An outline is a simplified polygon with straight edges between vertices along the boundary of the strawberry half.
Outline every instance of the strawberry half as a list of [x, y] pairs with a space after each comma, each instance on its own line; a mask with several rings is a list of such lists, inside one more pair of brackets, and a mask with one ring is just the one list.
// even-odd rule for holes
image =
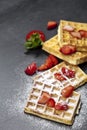
[[47, 70], [49, 68], [45, 65], [47, 64], [41, 64], [43, 65], [39, 66], [37, 70], [40, 71]]
[[52, 62], [53, 62], [53, 66], [57, 65], [59, 62], [57, 58], [51, 54], [49, 56]]
[[42, 63], [42, 65], [38, 67], [38, 71], [41, 71], [46, 70], [51, 68], [55, 65], [58, 64], [58, 59], [54, 56], [50, 54], [46, 59], [44, 63], [43, 65]]
[[87, 31], [83, 30], [79, 30], [79, 31], [81, 35], [81, 37], [86, 38], [87, 38]]
[[43, 92], [38, 102], [40, 104], [46, 104], [50, 98], [50, 94], [46, 92]]
[[64, 55], [68, 55], [72, 54], [76, 52], [76, 46], [72, 45], [64, 45], [64, 46], [60, 48], [60, 52], [64, 54]]
[[45, 64], [49, 70], [51, 67], [53, 67], [53, 63], [50, 57], [51, 56], [48, 56], [45, 62]]
[[75, 71], [72, 70], [65, 67], [61, 67], [63, 68], [61, 69], [63, 74], [69, 78], [74, 78], [75, 76]]
[[52, 98], [50, 98], [47, 103], [47, 106], [50, 107], [55, 107], [55, 100]]
[[56, 104], [55, 107], [56, 110], [66, 110], [64, 111], [68, 110], [69, 107], [68, 106], [65, 102], [60, 102]]
[[43, 71], [49, 69], [53, 66], [53, 64], [50, 58], [51, 57], [47, 57], [46, 61], [45, 62], [45, 63], [38, 67], [38, 71]]
[[34, 62], [32, 63], [28, 66], [27, 67], [25, 70], [25, 73], [28, 75], [32, 75], [36, 72], [37, 68], [36, 62], [35, 64]]
[[81, 35], [80, 32], [70, 32], [71, 36], [75, 37], [73, 38], [81, 39]]
[[63, 75], [59, 73], [55, 73], [54, 76], [57, 80], [62, 81], [66, 80], [65, 76], [64, 78]]
[[74, 31], [74, 27], [73, 27], [69, 25], [65, 25], [63, 28], [63, 30], [70, 32]]
[[74, 86], [70, 85], [66, 87], [62, 90], [62, 93], [61, 91], [62, 96], [66, 98], [71, 96], [74, 90]]
[[47, 24], [47, 29], [50, 30], [56, 28], [58, 25], [56, 21], [49, 21]]

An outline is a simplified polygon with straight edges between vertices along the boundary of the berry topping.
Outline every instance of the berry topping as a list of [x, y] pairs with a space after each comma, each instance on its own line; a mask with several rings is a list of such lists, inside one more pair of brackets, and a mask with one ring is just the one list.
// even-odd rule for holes
[[73, 27], [69, 25], [65, 25], [63, 28], [63, 30], [70, 32], [74, 31], [74, 27]]
[[67, 108], [69, 108], [67, 104], [63, 102], [60, 102], [56, 104], [55, 107], [56, 110], [65, 110], [65, 111], [69, 109]]
[[47, 103], [47, 106], [50, 107], [55, 107], [55, 100], [52, 98], [50, 98]]
[[55, 73], [54, 76], [57, 80], [62, 81], [66, 80], [66, 78], [60, 73]]
[[66, 98], [71, 96], [74, 90], [74, 86], [70, 85], [66, 87], [62, 90], [62, 93], [61, 91], [62, 96]]
[[63, 74], [69, 78], [74, 78], [75, 76], [75, 71], [72, 70], [65, 67], [61, 67], [63, 68], [61, 69]]
[[38, 102], [40, 104], [46, 104], [50, 98], [50, 94], [46, 92], [43, 92]]
[[81, 37], [86, 38], [87, 38], [87, 31], [83, 30], [79, 30], [79, 31], [81, 35]]
[[68, 55], [72, 54], [76, 52], [76, 47], [73, 45], [64, 45], [64, 46], [60, 48], [60, 52], [64, 54], [64, 55]]
[[74, 38], [81, 39], [81, 35], [80, 32], [70, 32], [70, 33]]

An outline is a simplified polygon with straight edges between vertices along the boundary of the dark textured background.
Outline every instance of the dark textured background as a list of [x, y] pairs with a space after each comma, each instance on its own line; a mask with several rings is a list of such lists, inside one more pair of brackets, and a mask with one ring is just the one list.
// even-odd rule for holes
[[[48, 39], [55, 35], [57, 31], [56, 29], [49, 31], [46, 28], [47, 22], [50, 20], [54, 20], [58, 21], [61, 19], [76, 21], [81, 22], [86, 22], [87, 24], [87, 1], [85, 0], [52, 0], [54, 1], [48, 0], [14, 0], [0, 0], [0, 130], [54, 130], [86, 130], [87, 128], [87, 123], [86, 125], [87, 119], [87, 84], [84, 85], [77, 90], [81, 92], [82, 106], [80, 113], [75, 119], [73, 126], [68, 126], [50, 121], [42, 119], [38, 117], [28, 115], [24, 114], [23, 110], [25, 106], [27, 97], [32, 87], [32, 77], [27, 76], [24, 74], [24, 70], [28, 64], [34, 61], [39, 65], [43, 62], [47, 55], [47, 53], [46, 53], [40, 49], [35, 50], [28, 52], [30, 53], [25, 54], [24, 41], [25, 43], [25, 35], [30, 31], [34, 29], [42, 30], [45, 34], [46, 35], [46, 39]], [[87, 74], [87, 63], [83, 63], [85, 64], [80, 65], [80, 66]]]

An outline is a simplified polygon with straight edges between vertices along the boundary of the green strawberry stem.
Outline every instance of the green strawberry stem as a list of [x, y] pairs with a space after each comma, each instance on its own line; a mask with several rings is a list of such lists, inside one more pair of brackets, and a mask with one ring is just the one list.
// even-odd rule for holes
[[43, 42], [40, 38], [38, 33], [33, 33], [35, 34], [32, 34], [30, 38], [24, 43], [24, 45], [27, 50], [39, 47], [40, 46], [42, 46]]

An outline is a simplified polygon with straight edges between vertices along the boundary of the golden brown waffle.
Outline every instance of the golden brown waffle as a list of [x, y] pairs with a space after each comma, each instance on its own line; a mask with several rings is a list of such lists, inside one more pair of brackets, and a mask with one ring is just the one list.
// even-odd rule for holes
[[87, 31], [87, 24], [85, 23], [74, 22], [62, 20], [60, 20], [60, 22], [58, 30], [58, 39], [60, 47], [62, 47], [64, 45], [68, 44], [75, 45], [77, 47], [77, 51], [86, 51], [87, 53], [87, 38], [83, 38], [79, 39], [72, 36], [71, 36], [69, 32], [64, 30], [64, 28], [63, 30], [64, 26], [69, 25], [75, 28], [75, 32], [78, 32], [79, 30], [83, 30]]
[[[56, 87], [55, 85], [47, 86], [49, 85], [41, 82], [39, 82], [35, 81], [31, 92], [27, 102], [27, 104], [24, 111], [27, 113], [31, 114], [47, 119], [62, 123], [70, 125], [72, 125], [74, 120], [75, 114], [76, 114], [80, 99], [80, 94], [74, 91], [73, 92], [72, 96], [67, 98], [64, 98], [61, 94], [61, 92], [63, 88], [64, 87], [60, 87], [60, 85]], [[69, 107], [69, 109], [65, 111], [63, 110], [56, 110], [56, 109], [52, 107], [48, 107], [45, 103], [45, 105], [41, 104], [38, 103], [38, 101], [40, 97], [43, 92], [47, 92], [47, 93], [51, 94], [51, 96], [55, 101], [56, 103], [61, 102], [66, 102]]]
[[69, 55], [65, 55], [60, 52], [60, 47], [58, 41], [58, 36], [57, 35], [48, 40], [44, 43], [42, 49], [51, 54], [52, 54], [57, 57], [71, 64], [76, 65], [83, 63], [87, 61], [87, 52], [77, 52], [73, 54]]
[[[77, 66], [72, 65], [65, 62], [61, 62], [61, 63], [44, 72], [42, 72], [36, 76], [34, 78], [35, 81], [42, 82], [45, 84], [45, 83], [49, 85], [50, 86], [51, 85], [55, 85], [57, 88], [60, 84], [61, 88], [62, 86], [65, 87], [69, 85], [73, 85], [75, 88], [75, 89], [87, 82], [87, 75]], [[63, 66], [64, 67], [65, 67], [71, 70], [75, 71], [75, 77], [73, 78], [69, 78], [64, 75], [61, 70]], [[54, 75], [56, 72], [61, 73], [64, 78], [65, 76], [66, 80], [62, 81], [57, 80], [54, 76]]]

